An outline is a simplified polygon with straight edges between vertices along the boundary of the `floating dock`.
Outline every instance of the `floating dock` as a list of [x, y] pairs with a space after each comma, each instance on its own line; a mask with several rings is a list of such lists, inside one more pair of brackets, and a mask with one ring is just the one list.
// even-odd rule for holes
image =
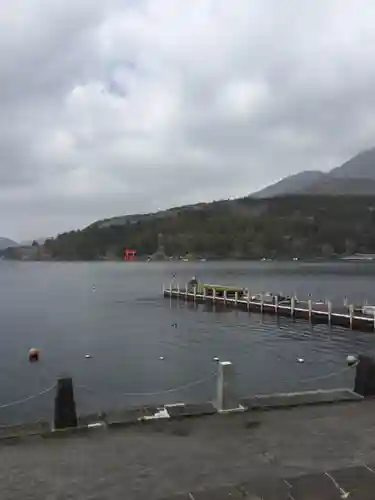
[[193, 288], [187, 286], [181, 287], [177, 284], [172, 284], [167, 288], [163, 286], [163, 295], [167, 298], [187, 301], [197, 303], [207, 303], [216, 306], [235, 308], [249, 312], [285, 317], [306, 319], [312, 323], [325, 323], [331, 326], [341, 326], [355, 330], [368, 331], [375, 331], [375, 314], [366, 314], [362, 312], [366, 307], [368, 311], [375, 310], [372, 306], [357, 306], [353, 304], [345, 304], [341, 306], [334, 306], [331, 301], [315, 302], [310, 299], [301, 301], [294, 296], [281, 300], [278, 295], [259, 293], [261, 294], [252, 294], [245, 288], [217, 285], [199, 284]]

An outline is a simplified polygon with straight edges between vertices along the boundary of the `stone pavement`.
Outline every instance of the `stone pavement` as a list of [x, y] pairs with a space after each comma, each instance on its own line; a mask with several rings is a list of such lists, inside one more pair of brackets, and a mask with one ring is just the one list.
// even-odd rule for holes
[[375, 415], [375, 399], [359, 402], [312, 406], [224, 415], [217, 415], [145, 422], [131, 425], [88, 430], [69, 434], [56, 434], [17, 439], [0, 439], [0, 500], [6, 500], [155, 500], [164, 499], [215, 500], [245, 498], [249, 500], [285, 500], [334, 500], [340, 498], [365, 500], [375, 499]]
[[366, 465], [345, 468], [321, 473], [309, 474], [291, 478], [259, 477], [235, 486], [227, 486], [211, 489], [206, 489], [168, 497], [164, 500], [294, 500], [342, 500], [346, 498], [353, 500], [373, 500], [375, 496], [375, 468]]

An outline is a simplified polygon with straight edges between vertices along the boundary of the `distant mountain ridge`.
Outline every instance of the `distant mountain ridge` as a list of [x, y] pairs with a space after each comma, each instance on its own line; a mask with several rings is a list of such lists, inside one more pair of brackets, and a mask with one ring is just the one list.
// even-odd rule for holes
[[375, 195], [375, 148], [373, 148], [359, 153], [339, 167], [337, 167], [327, 173], [319, 171], [306, 171], [293, 175], [287, 177], [251, 195], [252, 198], [269, 198], [293, 194], [328, 195]]
[[13, 247], [18, 246], [18, 243], [8, 238], [4, 237], [0, 237], [0, 251], [9, 247]]
[[306, 189], [314, 183], [322, 180], [327, 175], [320, 171], [305, 171], [289, 176], [251, 195], [254, 198], [268, 198], [288, 194], [300, 192]]

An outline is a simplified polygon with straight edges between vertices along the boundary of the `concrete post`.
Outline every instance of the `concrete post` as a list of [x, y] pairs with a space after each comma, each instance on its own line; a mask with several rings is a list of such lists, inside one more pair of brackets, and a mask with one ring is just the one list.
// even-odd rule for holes
[[262, 291], [260, 299], [260, 305], [261, 313], [263, 313], [264, 307], [264, 294]]
[[308, 301], [309, 320], [311, 322], [312, 320], [312, 301], [310, 298]]
[[216, 300], [216, 290], [214, 287], [213, 290], [212, 295], [213, 299], [212, 299], [214, 303]]
[[203, 299], [205, 302], [206, 298], [206, 287], [203, 287]]
[[250, 291], [248, 291], [247, 300], [247, 309], [249, 313], [250, 311]]
[[170, 288], [169, 286], [170, 293], [170, 297], [172, 297], [172, 285], [173, 287], [172, 282], [170, 282]]
[[276, 293], [275, 300], [275, 314], [278, 315], [278, 296]]
[[177, 291], [178, 297], [180, 294], [180, 289], [179, 282], [177, 282]]
[[219, 413], [224, 413], [236, 411], [243, 411], [244, 407], [240, 405], [238, 399], [235, 395], [235, 381], [233, 364], [229, 361], [221, 361], [218, 363], [217, 386], [216, 400], [214, 405]]
[[196, 301], [197, 289], [195, 285], [193, 290], [194, 298], [194, 304]]
[[291, 313], [291, 317], [294, 317], [295, 301], [295, 297], [296, 296], [292, 295], [291, 300], [291, 307], [290, 311]]
[[239, 304], [238, 303], [238, 293], [236, 290], [235, 295], [235, 305]]
[[75, 402], [74, 398], [73, 383], [71, 376], [64, 378], [59, 378], [57, 384], [54, 413], [54, 429], [63, 429], [73, 427], [77, 427], [77, 419]]
[[227, 292], [225, 289], [223, 292], [224, 303], [226, 304], [227, 302]]
[[187, 302], [188, 299], [188, 285], [186, 282], [185, 287], [185, 298]]

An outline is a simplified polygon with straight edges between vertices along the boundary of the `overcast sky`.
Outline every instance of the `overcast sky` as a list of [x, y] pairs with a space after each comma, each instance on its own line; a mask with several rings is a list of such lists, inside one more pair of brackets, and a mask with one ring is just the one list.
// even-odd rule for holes
[[136, 212], [147, 212], [180, 204], [246, 195], [289, 174], [308, 169], [330, 170], [360, 150], [375, 145], [375, 2], [336, 0], [77, 0], [0, 0], [0, 234], [17, 240], [54, 234], [68, 229], [82, 227], [100, 218]]

